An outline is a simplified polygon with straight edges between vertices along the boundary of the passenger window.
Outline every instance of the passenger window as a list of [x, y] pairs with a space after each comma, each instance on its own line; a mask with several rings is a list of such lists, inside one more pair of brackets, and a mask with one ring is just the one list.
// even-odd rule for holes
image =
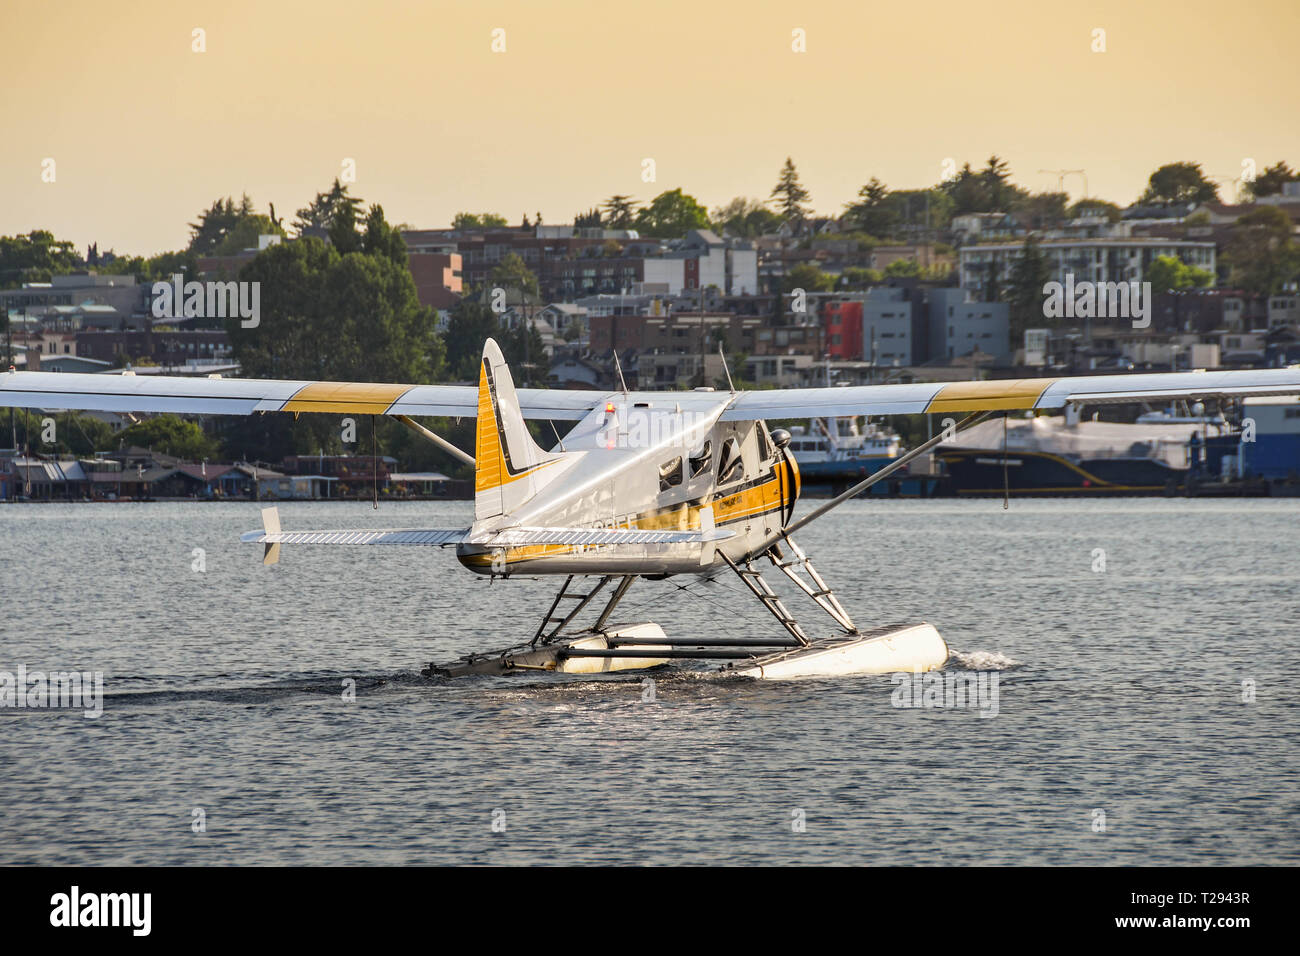
[[659, 472], [660, 478], [660, 491], [682, 484], [683, 472], [682, 458], [679, 456], [660, 466]]
[[690, 457], [690, 477], [695, 478], [707, 472], [711, 466], [712, 459], [711, 446], [711, 441], [706, 440], [698, 453], [694, 454]]

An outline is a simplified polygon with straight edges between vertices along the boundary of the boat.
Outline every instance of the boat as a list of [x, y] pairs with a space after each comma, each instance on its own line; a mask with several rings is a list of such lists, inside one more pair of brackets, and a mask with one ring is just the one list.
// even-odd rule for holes
[[[900, 453], [900, 438], [895, 432], [869, 420], [861, 425], [858, 417], [812, 418], [806, 426], [792, 426], [789, 448], [798, 466], [807, 494], [814, 496], [836, 493], [862, 478], [873, 474], [896, 459]], [[931, 497], [938, 481], [937, 476], [910, 473], [906, 468], [896, 476], [875, 486], [868, 493], [881, 496]]]
[[1203, 447], [1227, 432], [1223, 419], [1168, 413], [1147, 414], [1132, 424], [1079, 419], [1073, 416], [1033, 416], [1023, 418], [1005, 420], [1000, 419], [988, 421], [958, 433], [950, 443], [940, 445], [935, 454], [946, 470], [948, 493], [957, 496], [988, 496], [1008, 493], [1020, 496], [1111, 496], [1182, 494], [1190, 471], [1200, 466]]

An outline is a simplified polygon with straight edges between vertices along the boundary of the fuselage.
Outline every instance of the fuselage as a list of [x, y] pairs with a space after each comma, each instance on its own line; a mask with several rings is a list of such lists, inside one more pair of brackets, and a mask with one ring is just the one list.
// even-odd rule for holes
[[[611, 402], [587, 415], [550, 450], [563, 456], [542, 471], [548, 482], [532, 497], [508, 514], [474, 524], [469, 541], [458, 546], [458, 558], [466, 567], [483, 574], [632, 574], [657, 575], [706, 571], [723, 563], [720, 551], [737, 560], [765, 550], [789, 520], [801, 483], [793, 457], [775, 445], [763, 421], [718, 421], [729, 402], [727, 394], [664, 392], [662, 401], [630, 403]], [[472, 543], [476, 534], [515, 528], [633, 528], [647, 530], [727, 530], [734, 535], [717, 542], [661, 545], [538, 545], [498, 548]]]

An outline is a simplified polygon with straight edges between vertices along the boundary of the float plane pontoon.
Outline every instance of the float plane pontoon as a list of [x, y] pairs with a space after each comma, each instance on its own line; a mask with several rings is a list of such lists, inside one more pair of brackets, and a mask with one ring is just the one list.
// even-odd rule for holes
[[[454, 676], [543, 670], [587, 674], [650, 667], [676, 659], [721, 661], [726, 672], [768, 679], [928, 670], [944, 666], [949, 648], [930, 624], [860, 629], [793, 537], [799, 530], [956, 433], [994, 413], [1099, 404], [1300, 394], [1300, 368], [1115, 375], [754, 391], [628, 392], [516, 389], [496, 342], [484, 346], [478, 386], [346, 383], [26, 372], [0, 374], [0, 407], [214, 415], [301, 413], [392, 416], [475, 469], [474, 521], [468, 528], [331, 531], [282, 531], [276, 508], [263, 509], [264, 529], [243, 535], [243, 541], [264, 545], [264, 563], [277, 562], [282, 545], [380, 545], [454, 547], [460, 563], [483, 576], [556, 575], [564, 580], [534, 634], [514, 647], [430, 666], [424, 673]], [[801, 479], [784, 430], [768, 431], [767, 419], [923, 413], [953, 416], [940, 433], [829, 501], [795, 519]], [[655, 623], [611, 623], [618, 605], [636, 579], [734, 572], [780, 625], [772, 636], [713, 639], [670, 637]], [[836, 635], [817, 639], [793, 616], [763, 573], [785, 576], [836, 625]], [[412, 416], [477, 417], [474, 457], [416, 422]], [[549, 451], [537, 446], [525, 419], [577, 422]]]

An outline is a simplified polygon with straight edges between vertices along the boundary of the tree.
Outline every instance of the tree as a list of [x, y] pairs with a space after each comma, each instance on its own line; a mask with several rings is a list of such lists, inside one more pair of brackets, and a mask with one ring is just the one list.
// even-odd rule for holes
[[807, 263], [801, 263], [791, 268], [785, 275], [783, 283], [783, 292], [789, 293], [797, 289], [802, 289], [806, 292], [823, 291], [830, 291], [834, 288], [835, 277], [825, 273], [817, 266]]
[[954, 178], [944, 183], [940, 187], [953, 202], [952, 215], [986, 212], [1004, 212], [1009, 210], [1014, 202], [1028, 195], [1027, 191], [1010, 183], [1010, 172], [1007, 163], [996, 155], [989, 157], [984, 168], [977, 173], [967, 162]]
[[1023, 244], [1020, 256], [1013, 265], [1010, 272], [1007, 296], [1010, 307], [1010, 329], [1012, 342], [1021, 340], [1025, 329], [1042, 323], [1045, 319], [1043, 309], [1044, 286], [1051, 278], [1051, 272], [1046, 256], [1042, 253], [1037, 235], [1030, 234]]
[[251, 198], [245, 193], [237, 205], [231, 197], [214, 201], [210, 207], [200, 213], [198, 222], [189, 224], [192, 234], [187, 250], [196, 256], [232, 254], [256, 244], [257, 236], [263, 234], [285, 235], [285, 231], [268, 217], [257, 214]]
[[[105, 422], [82, 413], [69, 411], [54, 414], [56, 442], [52, 445], [43, 442], [42, 415], [22, 413], [15, 417], [14, 423], [18, 448], [46, 454], [73, 455], [80, 458], [88, 458], [96, 452], [115, 448], [117, 444], [112, 428]], [[6, 430], [6, 445], [11, 438]]]
[[856, 202], [847, 204], [844, 219], [853, 229], [862, 231], [877, 237], [887, 236], [898, 222], [900, 217], [895, 205], [888, 202], [889, 190], [878, 178], [873, 177], [868, 183], [860, 188]]
[[1259, 174], [1253, 182], [1247, 182], [1245, 186], [1246, 196], [1252, 201], [1262, 197], [1281, 193], [1286, 183], [1300, 180], [1300, 174], [1294, 170], [1284, 161], [1280, 161]]
[[987, 211], [1008, 211], [1020, 191], [1009, 182], [1010, 172], [1008, 164], [994, 153], [987, 161], [985, 168], [978, 174], [988, 207]]
[[1013, 213], [1027, 221], [1028, 228], [1032, 230], [1045, 230], [1067, 218], [1068, 195], [1063, 192], [1043, 192], [1019, 196], [1013, 201], [1010, 208]]
[[354, 221], [365, 203], [361, 198], [350, 195], [347, 186], [336, 177], [328, 192], [318, 193], [308, 205], [298, 210], [293, 225], [297, 234], [301, 237], [307, 229], [329, 230], [338, 215], [345, 210], [349, 211], [351, 217]]
[[693, 197], [684, 193], [680, 187], [660, 194], [636, 214], [635, 226], [642, 235], [658, 238], [671, 238], [684, 236], [689, 230], [709, 228], [707, 210]]
[[[386, 382], [420, 384], [436, 381], [443, 369], [444, 346], [434, 329], [433, 312], [419, 303], [400, 234], [385, 221], [381, 206], [371, 206], [361, 231], [347, 221], [350, 210], [335, 216], [329, 244], [314, 237], [270, 246], [240, 270], [240, 280], [260, 282], [260, 325], [245, 329], [237, 317], [226, 321], [234, 356], [248, 377], [311, 380]], [[258, 453], [278, 456], [294, 450], [307, 453], [339, 447], [337, 423], [322, 416], [304, 416], [300, 422], [282, 425], [260, 421], [276, 417], [254, 416], [233, 426], [226, 442], [234, 457]]]
[[632, 229], [637, 216], [639, 204], [629, 195], [614, 195], [602, 203], [600, 207], [603, 212], [604, 223], [609, 229]]
[[884, 275], [881, 271], [869, 268], [857, 267], [846, 267], [842, 275], [842, 287], [849, 290], [861, 290], [880, 283], [883, 279]]
[[1295, 279], [1300, 271], [1300, 246], [1293, 237], [1292, 223], [1288, 215], [1276, 207], [1265, 206], [1240, 217], [1234, 225], [1224, 248], [1222, 259], [1229, 269], [1232, 284], [1261, 295], [1274, 295], [1286, 283]]
[[904, 258], [891, 261], [884, 270], [884, 277], [919, 277], [921, 273], [921, 267], [915, 258]]
[[806, 218], [808, 210], [805, 204], [810, 197], [810, 193], [800, 182], [796, 168], [789, 156], [780, 172], [777, 184], [773, 188], [769, 198], [785, 220], [797, 223]]
[[1178, 162], [1164, 165], [1150, 175], [1147, 189], [1139, 199], [1139, 203], [1172, 204], [1212, 202], [1218, 200], [1218, 187], [1206, 178], [1199, 163]]
[[508, 290], [517, 290], [522, 294], [521, 300], [537, 300], [539, 296], [539, 285], [537, 277], [527, 266], [522, 258], [517, 253], [508, 253], [489, 274], [487, 286]]
[[82, 266], [82, 262], [72, 242], [56, 240], [51, 232], [40, 230], [34, 230], [28, 234], [0, 237], [0, 288], [17, 287], [28, 281], [48, 281], [54, 275], [69, 273]]
[[1096, 198], [1082, 198], [1069, 207], [1067, 211], [1068, 218], [1097, 217], [1103, 217], [1112, 223], [1119, 221], [1123, 212], [1117, 204]]
[[[503, 216], [493, 213], [473, 214], [465, 212], [458, 212], [453, 219], [452, 226], [454, 230], [466, 230], [496, 228], [503, 228], [507, 226], [507, 221]], [[541, 216], [538, 212], [536, 223], [541, 225]]]
[[717, 226], [733, 236], [744, 238], [753, 238], [775, 232], [781, 222], [781, 218], [756, 199], [737, 197], [725, 205], [715, 208], [711, 214], [711, 219]]
[[479, 365], [485, 340], [490, 337], [500, 337], [501, 329], [498, 317], [485, 302], [463, 297], [450, 311], [449, 323], [445, 336], [447, 368], [450, 374], [456, 379], [477, 383]]
[[164, 414], [133, 424], [117, 434], [116, 439], [120, 447], [137, 446], [190, 461], [197, 461], [205, 458], [214, 459], [218, 457], [218, 446], [216, 441], [204, 433], [198, 424], [178, 418], [174, 415]]
[[599, 209], [592, 208], [585, 213], [578, 214], [574, 218], [574, 224], [575, 228], [598, 228], [603, 226], [602, 215]]
[[1176, 257], [1170, 256], [1160, 256], [1155, 258], [1144, 274], [1144, 279], [1150, 283], [1151, 294], [1158, 294], [1174, 290], [1207, 287], [1214, 278], [1209, 272], [1186, 264]]

